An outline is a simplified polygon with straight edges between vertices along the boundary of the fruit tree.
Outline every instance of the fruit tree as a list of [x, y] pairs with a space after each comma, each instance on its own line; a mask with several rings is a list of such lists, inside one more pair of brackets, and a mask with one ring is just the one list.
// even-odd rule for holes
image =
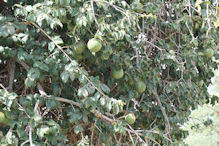
[[214, 96], [210, 99], [207, 89], [214, 70], [217, 66], [219, 38], [219, 9], [217, 0], [184, 0], [180, 1], [146, 0], [62, 0], [16, 1], [16, 4], [9, 0], [0, 14], [0, 114], [9, 120], [3, 124], [8, 128], [0, 137], [0, 144], [11, 145], [104, 145], [175, 145], [183, 142], [182, 138], [186, 137], [188, 133], [180, 131], [179, 125], [185, 122], [190, 112], [190, 108], [194, 109], [199, 104], [206, 102], [219, 100]]

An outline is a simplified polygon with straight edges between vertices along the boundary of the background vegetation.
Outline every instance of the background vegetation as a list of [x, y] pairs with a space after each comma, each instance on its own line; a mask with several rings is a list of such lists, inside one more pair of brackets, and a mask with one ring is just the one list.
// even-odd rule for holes
[[[190, 144], [196, 134], [189, 132], [189, 137], [183, 142], [188, 133], [180, 128], [188, 119], [191, 111], [204, 103], [214, 104], [219, 100], [216, 93], [210, 96], [207, 89], [214, 75], [213, 71], [217, 68], [217, 64], [219, 44], [219, 9], [217, 0], [180, 0], [165, 1], [161, 0], [62, 0], [33, 1], [1, 1], [0, 20], [0, 87], [0, 121], [1, 125], [0, 144], [5, 145], [125, 145], [165, 145]], [[207, 106], [209, 113], [203, 113], [218, 117], [218, 112], [210, 112], [213, 107]], [[184, 130], [191, 130], [191, 121], [187, 122], [188, 127], [184, 126]], [[212, 120], [207, 120], [207, 125], [212, 125]], [[197, 129], [202, 131], [203, 125], [200, 125]], [[211, 88], [213, 92], [217, 92], [217, 88]], [[93, 38], [96, 43], [90, 42]]]

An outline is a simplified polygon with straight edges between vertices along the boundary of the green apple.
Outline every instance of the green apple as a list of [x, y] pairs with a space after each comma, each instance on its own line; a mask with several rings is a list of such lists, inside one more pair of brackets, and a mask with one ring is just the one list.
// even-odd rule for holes
[[76, 54], [82, 54], [86, 47], [86, 46], [83, 41], [80, 41], [76, 43], [73, 48]]
[[139, 81], [135, 84], [135, 88], [138, 93], [141, 94], [146, 90], [146, 86], [144, 82], [140, 81]]
[[125, 116], [125, 121], [129, 124], [133, 124], [135, 122], [136, 118], [134, 114], [135, 113], [129, 113], [129, 114]]
[[101, 50], [102, 45], [97, 39], [93, 38], [89, 40], [87, 44], [88, 49], [92, 52], [97, 52]]
[[112, 77], [116, 79], [119, 79], [123, 77], [124, 73], [123, 69], [121, 68], [119, 69], [113, 69], [112, 72]]
[[208, 58], [211, 58], [214, 54], [214, 50], [212, 49], [208, 49], [204, 51], [204, 55]]

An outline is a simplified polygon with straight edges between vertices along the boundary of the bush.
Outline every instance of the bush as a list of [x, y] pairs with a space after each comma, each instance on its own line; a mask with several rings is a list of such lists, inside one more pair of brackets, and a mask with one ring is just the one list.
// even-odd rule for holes
[[[12, 7], [10, 13], [5, 13], [8, 9], [0, 14], [0, 80], [2, 89], [0, 91], [0, 104], [1, 110], [10, 121], [7, 125], [2, 125], [9, 128], [8, 132], [4, 133], [0, 144], [16, 145], [29, 144], [68, 145], [72, 144], [85, 145], [96, 145], [100, 144], [111, 145], [152, 144], [163, 145], [181, 143], [181, 139], [186, 136], [187, 132], [180, 132], [178, 124], [183, 124], [190, 113], [190, 108], [194, 108], [210, 99], [207, 91], [207, 87], [213, 74], [212, 70], [216, 68], [216, 64], [213, 60], [218, 58], [218, 19], [219, 10], [216, 6], [217, 1], [177, 2], [172, 3], [159, 0], [144, 1], [136, 0], [125, 1], [117, 0], [104, 1], [100, 0], [48, 0], [43, 2], [29, 3], [22, 1]], [[80, 42], [88, 43], [93, 37], [100, 42], [101, 49], [97, 48], [92, 51], [86, 48], [78, 54], [75, 50], [75, 46]], [[124, 119], [129, 113], [134, 113], [136, 120], [134, 124], [130, 125]], [[119, 68], [123, 70], [122, 78], [112, 78], [112, 70]], [[136, 91], [135, 84], [140, 81], [146, 90]], [[205, 54], [208, 49], [214, 50], [209, 53]], [[199, 82], [204, 82], [204, 86], [200, 86]], [[217, 97], [210, 100], [217, 100]]]
[[202, 106], [200, 106], [195, 110], [191, 113], [189, 121], [181, 128], [184, 130], [185, 130], [189, 132], [189, 136], [184, 140], [186, 144], [193, 146], [195, 146], [218, 145], [219, 143], [218, 139], [219, 139], [218, 131], [219, 125], [219, 105], [218, 103], [213, 106], [209, 104], [206, 104]]

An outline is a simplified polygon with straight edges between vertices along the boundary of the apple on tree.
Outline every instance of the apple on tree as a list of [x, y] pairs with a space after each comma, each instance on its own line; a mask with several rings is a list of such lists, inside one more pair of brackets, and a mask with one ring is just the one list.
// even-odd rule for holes
[[139, 81], [135, 84], [135, 88], [138, 93], [141, 94], [146, 90], [146, 86], [144, 82], [140, 81]]
[[82, 54], [83, 52], [86, 48], [86, 46], [83, 41], [80, 41], [76, 43], [73, 47], [74, 50], [76, 54]]
[[124, 73], [123, 69], [121, 68], [117, 69], [113, 69], [112, 72], [112, 77], [116, 79], [119, 79], [123, 77]]
[[102, 45], [97, 39], [93, 38], [89, 40], [87, 44], [88, 49], [92, 52], [99, 52], [101, 49]]
[[136, 118], [134, 114], [135, 113], [129, 113], [129, 114], [125, 116], [125, 121], [129, 124], [133, 124], [135, 122]]

